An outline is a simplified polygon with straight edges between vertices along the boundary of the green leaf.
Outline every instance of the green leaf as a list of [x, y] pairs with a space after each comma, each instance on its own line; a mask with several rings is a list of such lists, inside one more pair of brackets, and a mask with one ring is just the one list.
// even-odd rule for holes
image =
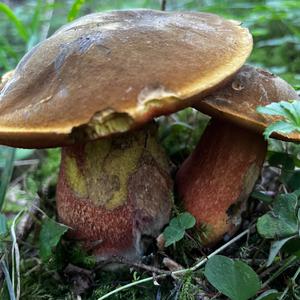
[[39, 184], [32, 176], [28, 176], [25, 180], [25, 188], [27, 193], [33, 196], [35, 196], [36, 195], [38, 191], [38, 186], [39, 188], [38, 184]]
[[90, 269], [94, 268], [97, 262], [97, 257], [92, 255], [89, 255], [86, 250], [82, 248], [82, 245], [78, 244], [76, 244], [69, 247], [66, 249], [69, 261], [70, 262], [75, 265]]
[[284, 245], [289, 241], [292, 239], [294, 239], [298, 236], [292, 236], [281, 240], [275, 241], [271, 243], [271, 246], [269, 256], [266, 265], [268, 267], [272, 264], [276, 256]]
[[186, 212], [181, 214], [171, 220], [169, 224], [165, 229], [163, 233], [166, 242], [165, 245], [167, 247], [182, 239], [184, 237], [185, 231], [186, 230], [191, 228], [195, 225], [196, 221], [194, 217], [193, 217], [190, 213]]
[[295, 190], [300, 189], [300, 170], [298, 170], [294, 172], [293, 173], [288, 179], [287, 182], [286, 182], [288, 186], [291, 190]]
[[300, 258], [300, 239], [298, 238], [293, 238], [295, 239], [291, 239], [283, 246], [282, 250], [286, 253], [290, 254], [291, 255], [298, 256], [296, 257]]
[[[298, 112], [297, 111], [297, 102], [299, 101], [291, 102], [287, 102], [283, 101], [279, 103], [285, 112], [287, 120], [289, 120], [296, 124], [298, 124], [298, 118], [300, 121], [300, 116]], [[295, 106], [294, 104], [295, 102]]]
[[166, 227], [163, 233], [165, 240], [165, 246], [167, 247], [175, 243], [183, 238], [185, 233], [185, 230], [178, 228], [174, 226], [170, 226]]
[[68, 14], [67, 20], [70, 21], [74, 20], [77, 17], [82, 6], [83, 4], [84, 6], [85, 0], [74, 0], [70, 10]]
[[281, 152], [277, 152], [273, 151], [274, 152], [270, 152], [269, 155], [268, 161], [271, 166], [278, 167], [282, 166], [283, 169], [288, 170], [294, 170], [295, 166], [294, 158], [290, 154]]
[[58, 244], [62, 236], [68, 229], [68, 227], [62, 224], [58, 223], [48, 217], [42, 221], [42, 225], [40, 234], [39, 239], [39, 247], [40, 257], [41, 257], [43, 261], [47, 261], [51, 256], [52, 255], [52, 251]]
[[280, 239], [288, 237], [294, 235], [298, 233], [298, 222], [297, 213], [298, 196], [296, 192], [290, 194], [280, 195], [274, 200], [274, 205], [272, 210], [258, 219], [257, 224], [257, 230], [261, 236], [267, 239]]
[[0, 238], [2, 238], [6, 236], [8, 232], [7, 221], [7, 219], [5, 215], [1, 213], [0, 214]]
[[[178, 224], [180, 226], [185, 229], [189, 229], [193, 227], [195, 225], [196, 221], [194, 217], [194, 216], [187, 212], [183, 212], [185, 213], [181, 213], [178, 217], [172, 220], [174, 220], [173, 222]], [[172, 224], [172, 221], [171, 222]]]
[[277, 300], [278, 298], [278, 297], [282, 294], [277, 291], [278, 290], [273, 289], [271, 290], [265, 291], [265, 292], [260, 295], [260, 296], [255, 299], [256, 300]]
[[237, 260], [233, 260], [224, 256], [216, 255], [209, 259], [206, 265], [204, 274], [208, 281], [220, 292], [228, 297], [233, 300], [246, 300], [254, 296], [261, 287], [261, 283], [258, 276], [251, 267], [241, 261]]
[[274, 123], [267, 127], [264, 133], [265, 138], [269, 138], [273, 132], [290, 133], [294, 131], [300, 132], [300, 101], [295, 100], [293, 101], [287, 101], [275, 102], [263, 107], [263, 106], [257, 107], [257, 112], [262, 114], [275, 115], [283, 117], [283, 120]]
[[29, 38], [29, 35], [25, 26], [21, 21], [7, 5], [3, 3], [0, 3], [0, 14], [1, 12], [3, 13], [7, 16], [10, 21], [16, 28], [21, 38], [26, 42], [28, 42]]
[[296, 131], [300, 131], [300, 127], [296, 126], [293, 124], [288, 123], [284, 121], [278, 121], [268, 126], [265, 130], [263, 134], [266, 139], [270, 137], [273, 132], [279, 132], [285, 134], [292, 133], [290, 132]]
[[288, 119], [295, 121], [300, 121], [300, 103], [297, 99], [293, 101], [286, 101], [274, 102], [270, 104], [265, 106], [261, 106], [257, 107], [257, 111], [262, 114], [275, 115], [281, 116]]
[[[27, 158], [33, 154], [35, 150], [31, 149], [15, 149], [15, 160], [22, 160]], [[0, 167], [4, 167], [6, 160], [6, 155], [2, 152], [4, 151], [0, 151]]]

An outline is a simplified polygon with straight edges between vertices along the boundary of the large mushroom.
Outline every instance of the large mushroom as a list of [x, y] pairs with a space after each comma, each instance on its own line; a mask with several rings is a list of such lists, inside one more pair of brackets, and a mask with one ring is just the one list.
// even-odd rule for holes
[[[212, 116], [210, 123], [194, 151], [183, 163], [176, 176], [176, 187], [186, 209], [196, 217], [198, 225], [205, 224], [207, 229], [203, 239], [204, 244], [209, 245], [216, 243], [227, 233], [232, 234], [238, 229], [241, 222], [241, 213], [245, 207], [247, 199], [258, 177], [265, 158], [267, 146], [262, 134], [265, 128], [278, 118], [271, 116], [263, 116], [256, 112], [256, 106], [263, 106], [277, 101], [299, 99], [298, 95], [292, 87], [283, 80], [265, 70], [246, 65], [238, 72], [233, 81], [224, 88], [197, 102], [194, 107], [200, 111]], [[274, 133], [272, 137], [287, 141], [300, 141], [300, 133], [292, 133], [288, 134]]]
[[252, 48], [252, 39], [247, 29], [242, 28], [237, 21], [227, 20], [213, 14], [173, 12], [162, 12], [150, 10], [135, 10], [92, 14], [81, 18], [63, 27], [52, 36], [35, 47], [20, 61], [12, 77], [3, 88], [0, 95], [0, 143], [16, 147], [37, 148], [62, 146], [62, 159], [57, 189], [57, 209], [60, 220], [72, 228], [69, 236], [81, 241], [99, 257], [105, 259], [115, 255], [133, 257], [142, 253], [143, 249], [141, 240], [143, 236], [155, 236], [168, 221], [172, 202], [172, 184], [167, 158], [156, 140], [156, 126], [150, 123], [154, 117], [171, 113], [191, 105], [197, 97], [207, 94], [227, 82], [244, 63]]
[[8, 81], [13, 77], [14, 71], [15, 70], [10, 70], [12, 71], [9, 71], [4, 74], [3, 75], [0, 80], [0, 92], [1, 90]]

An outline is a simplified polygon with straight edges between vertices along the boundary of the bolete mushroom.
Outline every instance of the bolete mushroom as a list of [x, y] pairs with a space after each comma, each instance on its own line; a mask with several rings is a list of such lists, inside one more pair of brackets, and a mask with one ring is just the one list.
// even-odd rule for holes
[[9, 71], [2, 75], [4, 76], [1, 77], [0, 84], [0, 91], [4, 86], [13, 76], [14, 72], [14, 70], [10, 70], [12, 71]]
[[171, 113], [191, 105], [196, 95], [206, 95], [217, 87], [225, 84], [244, 63], [252, 48], [252, 39], [247, 29], [242, 28], [238, 22], [224, 19], [214, 14], [173, 12], [164, 12], [149, 10], [117, 11], [87, 15], [59, 29], [55, 34], [32, 49], [19, 63], [12, 78], [3, 88], [0, 95], [0, 143], [18, 147], [37, 148], [62, 146], [62, 160], [57, 189], [57, 209], [60, 220], [72, 228], [70, 237], [80, 240], [100, 258], [106, 259], [114, 255], [133, 257], [141, 254], [143, 248], [141, 241], [142, 236], [155, 236], [168, 221], [171, 207], [172, 184], [167, 158], [157, 142], [155, 125], [149, 124], [155, 117]]
[[[227, 233], [232, 234], [237, 230], [241, 222], [241, 213], [245, 207], [247, 199], [258, 177], [265, 158], [267, 146], [262, 134], [263, 130], [274, 121], [279, 119], [273, 116], [263, 116], [256, 112], [256, 107], [266, 105], [276, 101], [299, 99], [294, 89], [282, 79], [262, 69], [246, 65], [237, 73], [233, 81], [209, 96], [197, 102], [194, 107], [200, 111], [211, 116], [211, 121], [194, 151], [183, 163], [176, 176], [176, 183], [177, 189], [186, 209], [195, 216], [198, 224], [207, 224], [207, 231], [203, 240], [204, 244], [209, 245], [216, 243]], [[288, 141], [300, 141], [300, 133], [292, 133], [288, 134], [274, 133], [272, 137]]]

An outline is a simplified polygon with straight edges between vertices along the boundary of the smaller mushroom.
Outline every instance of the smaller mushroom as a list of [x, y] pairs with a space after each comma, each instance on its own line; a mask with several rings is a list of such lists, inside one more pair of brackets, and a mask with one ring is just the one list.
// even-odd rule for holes
[[[184, 162], [176, 175], [176, 184], [179, 195], [184, 203], [185, 209], [195, 216], [198, 225], [206, 223], [207, 231], [203, 243], [207, 245], [211, 245], [219, 241], [226, 233], [230, 235], [236, 231], [241, 223], [241, 213], [245, 210], [247, 200], [259, 175], [266, 154], [267, 144], [262, 135], [263, 129], [279, 118], [272, 116], [262, 116], [256, 112], [256, 107], [284, 100], [300, 99], [293, 88], [282, 79], [264, 70], [246, 65], [238, 72], [233, 81], [224, 88], [197, 102], [193, 107], [213, 117], [211, 121], [193, 153]], [[300, 133], [283, 134], [275, 132], [272, 137], [288, 141], [300, 141]]]

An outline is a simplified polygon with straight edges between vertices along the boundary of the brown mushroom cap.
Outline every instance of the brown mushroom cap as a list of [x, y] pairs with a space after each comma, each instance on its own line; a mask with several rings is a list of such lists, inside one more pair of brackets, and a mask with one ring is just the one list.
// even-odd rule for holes
[[[245, 64], [236, 75], [233, 81], [228, 84], [224, 88], [220, 89], [209, 96], [197, 102], [193, 107], [213, 117], [220, 118], [261, 133], [267, 126], [276, 121], [280, 120], [280, 117], [268, 115], [262, 115], [255, 110], [259, 106], [264, 106], [274, 102], [300, 99], [295, 90], [289, 84], [279, 77], [263, 69], [253, 67]], [[272, 137], [287, 141], [300, 141], [300, 132], [294, 132], [287, 134], [278, 132], [272, 134]]]
[[9, 71], [2, 75], [2, 77], [0, 79], [0, 92], [1, 90], [8, 81], [13, 77], [14, 71], [15, 70], [10, 70], [12, 71]]
[[21, 60], [12, 78], [3, 88], [0, 95], [0, 143], [20, 147], [49, 147], [69, 144], [81, 139], [90, 140], [126, 131], [139, 126], [160, 115], [171, 113], [190, 105], [195, 95], [205, 95], [214, 88], [226, 83], [231, 77], [244, 63], [252, 48], [252, 39], [247, 29], [240, 27], [238, 22], [224, 19], [214, 14], [187, 12], [164, 12], [149, 10], [136, 10], [134, 11], [117, 11], [87, 15], [63, 27], [52, 36], [35, 47]]

